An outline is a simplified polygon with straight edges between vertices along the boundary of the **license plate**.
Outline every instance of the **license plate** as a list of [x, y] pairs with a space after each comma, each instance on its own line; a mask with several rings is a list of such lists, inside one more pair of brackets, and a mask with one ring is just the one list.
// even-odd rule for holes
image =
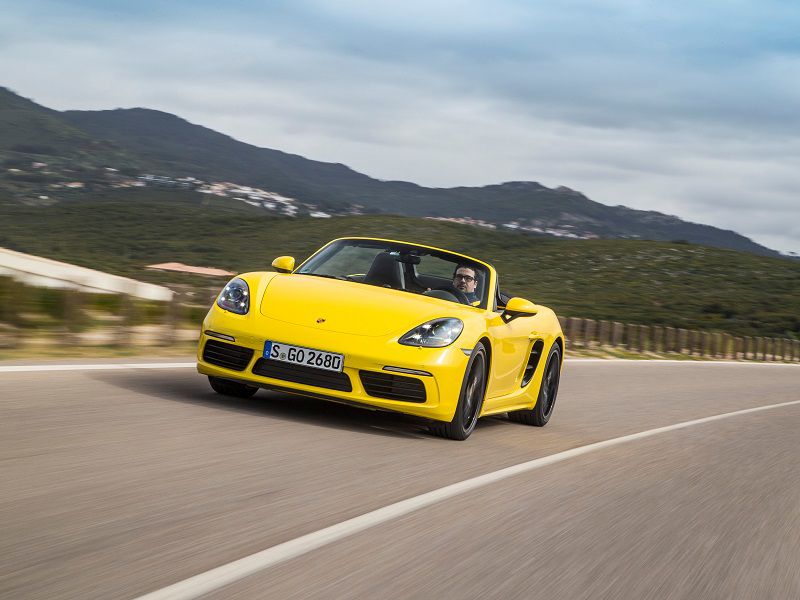
[[276, 342], [269, 340], [265, 342], [263, 354], [263, 359], [276, 360], [293, 364], [307, 366], [330, 371], [342, 372], [344, 355], [333, 353]]

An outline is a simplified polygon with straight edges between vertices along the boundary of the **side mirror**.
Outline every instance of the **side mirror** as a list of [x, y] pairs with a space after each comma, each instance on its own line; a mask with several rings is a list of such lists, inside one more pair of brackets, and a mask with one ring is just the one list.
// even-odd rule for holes
[[509, 300], [501, 317], [506, 324], [515, 318], [529, 316], [535, 316], [538, 312], [538, 307], [531, 301], [518, 297], [514, 297]]
[[290, 256], [282, 256], [277, 258], [272, 262], [272, 266], [277, 272], [282, 273], [290, 273], [294, 270], [295, 264], [295, 259]]

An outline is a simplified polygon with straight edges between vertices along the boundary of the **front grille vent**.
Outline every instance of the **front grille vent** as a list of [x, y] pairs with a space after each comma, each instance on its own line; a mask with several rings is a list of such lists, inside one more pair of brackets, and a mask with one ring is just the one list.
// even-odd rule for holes
[[205, 345], [203, 352], [203, 360], [209, 363], [229, 369], [237, 371], [243, 371], [249, 363], [254, 353], [254, 350], [236, 345], [214, 340], [208, 340]]
[[352, 385], [350, 379], [346, 373], [319, 369], [302, 365], [297, 365], [276, 360], [271, 360], [260, 358], [253, 367], [253, 373], [260, 376], [294, 382], [324, 388], [348, 392], [352, 391]]
[[363, 386], [368, 395], [383, 398], [418, 403], [424, 403], [426, 399], [425, 387], [422, 381], [417, 378], [371, 371], [362, 371], [359, 374]]

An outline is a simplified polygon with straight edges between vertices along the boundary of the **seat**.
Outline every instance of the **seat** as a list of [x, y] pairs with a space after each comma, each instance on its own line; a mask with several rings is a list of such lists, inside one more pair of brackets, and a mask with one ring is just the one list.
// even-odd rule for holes
[[371, 266], [364, 279], [365, 283], [402, 290], [405, 289], [404, 284], [402, 265], [397, 259], [388, 252], [382, 252], [375, 257]]

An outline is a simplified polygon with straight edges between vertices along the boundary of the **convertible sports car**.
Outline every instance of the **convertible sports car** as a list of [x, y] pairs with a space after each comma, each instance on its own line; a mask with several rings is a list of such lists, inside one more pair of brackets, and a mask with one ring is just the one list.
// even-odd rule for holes
[[331, 241], [295, 269], [294, 257], [280, 256], [271, 264], [277, 272], [256, 272], [239, 275], [225, 286], [204, 320], [198, 350], [197, 371], [208, 376], [212, 388], [220, 394], [249, 398], [261, 387], [379, 409], [396, 411], [430, 419], [432, 432], [451, 439], [466, 440], [480, 416], [507, 412], [512, 420], [543, 427], [553, 414], [563, 360], [564, 338], [554, 311], [521, 298], [511, 298], [500, 292], [497, 271], [488, 263], [457, 253], [418, 244], [371, 238], [344, 238]]

